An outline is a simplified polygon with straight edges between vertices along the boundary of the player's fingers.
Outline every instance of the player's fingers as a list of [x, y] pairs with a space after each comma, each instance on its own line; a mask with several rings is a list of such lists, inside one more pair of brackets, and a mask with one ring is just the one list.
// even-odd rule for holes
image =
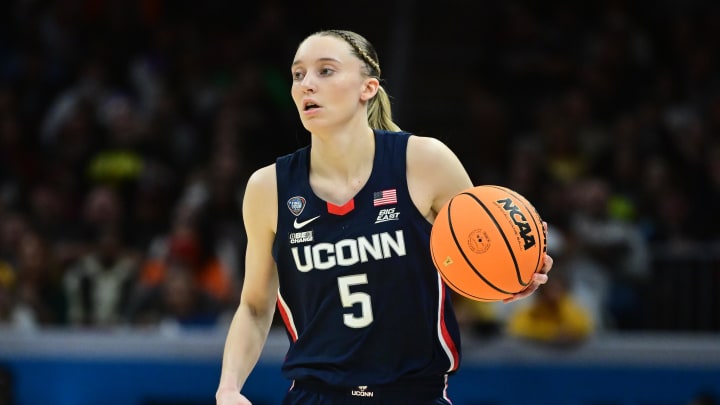
[[551, 268], [553, 264], [553, 259], [549, 255], [545, 255], [545, 259], [544, 264], [540, 271], [534, 274], [533, 275], [532, 281], [528, 287], [522, 291], [508, 298], [503, 300], [503, 302], [507, 303], [522, 299], [528, 297], [538, 289], [540, 285], [547, 283], [548, 279], [549, 279], [547, 273]]
[[503, 302], [507, 303], [522, 299], [527, 297], [534, 293], [538, 289], [540, 285], [547, 282], [547, 276], [544, 274], [535, 273], [533, 276], [532, 282], [525, 289], [518, 293], [514, 294], [510, 297], [503, 300]]
[[539, 273], [544, 274], [548, 273], [551, 269], [553, 265], [554, 261], [551, 256], [550, 256], [546, 254], [544, 258], [543, 267], [541, 268]]
[[548, 275], [541, 273], [535, 273], [533, 276], [533, 284], [538, 284], [535, 288], [536, 290], [539, 285], [547, 283], [548, 279]]
[[533, 281], [526, 289], [520, 292], [515, 294], [510, 297], [503, 300], [506, 304], [507, 303], [519, 300], [527, 297], [533, 293], [537, 289], [539, 285], [537, 282]]

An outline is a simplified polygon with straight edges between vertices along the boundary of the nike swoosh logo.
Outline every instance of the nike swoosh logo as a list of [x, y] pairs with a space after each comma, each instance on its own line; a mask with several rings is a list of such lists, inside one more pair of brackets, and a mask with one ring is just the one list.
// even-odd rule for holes
[[298, 222], [298, 220], [296, 217], [293, 225], [295, 229], [299, 229], [312, 222], [320, 217], [320, 215], [317, 216], [301, 222]]

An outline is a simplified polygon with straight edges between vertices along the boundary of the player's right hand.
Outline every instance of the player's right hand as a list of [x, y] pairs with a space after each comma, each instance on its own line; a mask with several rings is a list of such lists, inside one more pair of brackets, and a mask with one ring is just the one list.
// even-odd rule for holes
[[252, 405], [250, 401], [244, 396], [237, 391], [233, 390], [218, 390], [216, 393], [216, 405]]

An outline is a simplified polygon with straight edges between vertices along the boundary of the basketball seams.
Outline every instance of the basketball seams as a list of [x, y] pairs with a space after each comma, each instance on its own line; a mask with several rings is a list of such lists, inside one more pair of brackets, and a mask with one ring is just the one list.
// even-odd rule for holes
[[[512, 294], [512, 293], [504, 291], [496, 287], [491, 283], [480, 273], [477, 270], [464, 253], [456, 237], [452, 223], [451, 216], [451, 208], [453, 200], [458, 196], [454, 197], [448, 201], [445, 211], [447, 212], [447, 224], [457, 251], [462, 255], [466, 262], [476, 275], [480, 277], [487, 285], [499, 292], [507, 294]], [[481, 297], [471, 294], [457, 284], [453, 282], [440, 271], [440, 267], [437, 266], [444, 282], [452, 287], [456, 291], [469, 298], [481, 301], [491, 302], [496, 300]], [[431, 243], [431, 255], [435, 263], [441, 263], [442, 261], [438, 259], [435, 253], [435, 250]]]
[[[489, 187], [501, 190], [513, 196], [522, 204], [526, 211], [530, 213], [539, 239], [542, 236], [544, 239], [544, 231], [541, 232], [542, 223], [538, 224], [537, 219], [541, 219], [535, 207], [528, 202], [527, 199], [510, 189], [504, 187], [493, 185], [486, 186]], [[539, 269], [542, 261], [543, 255], [545, 252], [546, 243], [543, 239], [543, 249], [538, 249], [538, 256], [536, 261], [535, 272]]]
[[[501, 225], [497, 221], [494, 215], [484, 203], [472, 193], [460, 193], [469, 196], [474, 200], [483, 208], [495, 225], [498, 231], [502, 237], [508, 252], [512, 259], [514, 266], [516, 275], [518, 282], [522, 286], [527, 286], [530, 282], [524, 282], [521, 275], [517, 258], [513, 249]], [[507, 292], [497, 288], [495, 288], [499, 291], [510, 294], [515, 294], [512, 292]]]
[[[450, 286], [454, 290], [459, 293], [470, 298], [478, 300], [482, 300], [482, 298], [474, 296], [463, 289], [458, 285], [447, 278], [445, 276], [442, 271], [438, 271], [444, 283]], [[430, 249], [431, 255], [434, 263], [440, 263], [437, 258], [436, 253], [435, 255], [435, 250], [431, 243]]]
[[[476, 269], [474, 265], [467, 256], [464, 251], [456, 236], [452, 220], [452, 214], [451, 207], [449, 204], [448, 209], [448, 220], [450, 231], [456, 246], [470, 268], [490, 287], [499, 292], [506, 294], [513, 294], [513, 292], [506, 291], [498, 287], [487, 279]], [[486, 206], [473, 195], [472, 194], [463, 192], [454, 197], [453, 200], [461, 195], [467, 195], [473, 198], [486, 212], [493, 221], [501, 234], [502, 235], [515, 266], [516, 272], [518, 272], [518, 266], [516, 258], [505, 235], [497, 222]], [[452, 203], [451, 199], [450, 203]]]
[[[490, 302], [494, 302], [496, 300], [481, 297], [471, 294], [463, 289], [462, 287], [448, 279], [441, 271], [439, 273], [444, 283], [452, 287], [453, 290], [469, 298], [480, 301]], [[431, 247], [431, 254], [436, 261], [435, 251]]]

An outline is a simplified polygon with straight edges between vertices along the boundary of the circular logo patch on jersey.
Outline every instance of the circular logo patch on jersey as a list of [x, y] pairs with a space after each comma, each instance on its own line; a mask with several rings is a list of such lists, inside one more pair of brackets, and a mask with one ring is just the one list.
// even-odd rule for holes
[[304, 197], [298, 196], [294, 196], [287, 201], [287, 205], [291, 213], [295, 216], [299, 216], [304, 209], [306, 205], [306, 201]]

